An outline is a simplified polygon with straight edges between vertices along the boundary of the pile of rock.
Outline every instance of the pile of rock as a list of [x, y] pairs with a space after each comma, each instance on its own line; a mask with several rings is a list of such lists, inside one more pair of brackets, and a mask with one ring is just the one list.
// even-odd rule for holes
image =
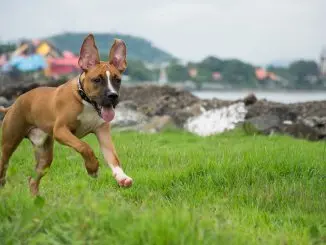
[[315, 101], [302, 103], [284, 104], [266, 101], [267, 100], [261, 100], [248, 107], [248, 111], [244, 125], [246, 131], [254, 129], [264, 134], [269, 134], [278, 133], [291, 135], [295, 137], [308, 139], [311, 140], [317, 140], [324, 139], [326, 135], [326, 101]]
[[[124, 87], [121, 90], [121, 101], [116, 110], [116, 118], [112, 121], [112, 126], [125, 130], [134, 129], [139, 131], [156, 132], [167, 127], [172, 127], [183, 128], [200, 135], [208, 135], [224, 129], [219, 126], [216, 123], [221, 115], [226, 120], [226, 112], [222, 113], [218, 112], [217, 115], [208, 111], [227, 107], [235, 103], [235, 101], [224, 101], [216, 99], [210, 100], [201, 100], [188, 91], [167, 86], [147, 85], [140, 85], [142, 86]], [[196, 125], [204, 120], [214, 122], [215, 126], [211, 129], [206, 128], [202, 133], [202, 125]], [[121, 127], [123, 119], [129, 125]], [[196, 121], [197, 116], [203, 119], [198, 118]], [[121, 118], [124, 114], [124, 119]], [[136, 119], [141, 117], [141, 120]]]
[[[249, 133], [260, 133], [268, 135], [275, 133], [287, 134], [295, 137], [316, 140], [324, 139], [326, 135], [326, 101], [315, 101], [303, 103], [285, 104], [273, 102], [265, 100], [258, 100], [254, 94], [250, 94], [246, 97], [240, 100], [234, 101], [229, 101], [216, 99], [208, 100], [202, 100], [187, 91], [177, 89], [167, 86], [144, 85], [142, 86], [123, 88], [121, 92], [122, 96], [122, 104], [118, 106], [118, 110], [124, 111], [124, 100], [128, 103], [133, 103], [132, 110], [142, 116], [143, 120], [134, 120], [133, 124], [138, 126], [133, 128], [145, 131], [156, 132], [163, 128], [165, 123], [169, 125], [175, 125], [176, 127], [185, 129], [199, 135], [205, 136], [218, 133], [241, 126]], [[116, 126], [122, 126], [118, 122]]]
[[[238, 126], [242, 126], [248, 133], [258, 133], [267, 134], [279, 133], [291, 135], [295, 137], [316, 140], [324, 139], [326, 135], [326, 101], [315, 101], [304, 103], [285, 104], [272, 102], [265, 100], [258, 100], [254, 94], [250, 94], [245, 98], [235, 101], [229, 101], [216, 99], [208, 100], [202, 100], [187, 91], [168, 86], [146, 85], [138, 86], [122, 87], [120, 102], [116, 109], [116, 117], [112, 122], [112, 126], [120, 130], [135, 130], [149, 132], [157, 132], [167, 127], [174, 127], [181, 128], [202, 136], [206, 136], [232, 129]], [[33, 88], [42, 85], [30, 83], [24, 85], [19, 82], [0, 88], [0, 105], [7, 106], [13, 102], [16, 96]], [[54, 82], [46, 86], [57, 86], [62, 82]]]
[[127, 100], [132, 101], [137, 105], [137, 110], [142, 113], [149, 117], [158, 116], [168, 115], [172, 117], [174, 121], [178, 126], [182, 126], [184, 124], [188, 117], [194, 114], [200, 114], [200, 108], [198, 103], [200, 103], [200, 99], [190, 93], [190, 92], [178, 89], [173, 88], [168, 86], [142, 85], [144, 86], [127, 87], [123, 87], [120, 92], [121, 96], [121, 101]]

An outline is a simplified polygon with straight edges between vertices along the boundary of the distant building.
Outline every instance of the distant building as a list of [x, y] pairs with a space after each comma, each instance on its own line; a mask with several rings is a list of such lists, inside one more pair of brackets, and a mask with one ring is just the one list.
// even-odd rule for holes
[[160, 69], [159, 80], [158, 79], [159, 84], [163, 84], [162, 85], [167, 83], [168, 81], [167, 72], [166, 74], [166, 69], [165, 67], [161, 67]]
[[222, 78], [222, 76], [220, 72], [213, 72], [212, 75], [212, 79], [215, 81], [221, 80]]
[[17, 48], [12, 54], [14, 56], [25, 56], [33, 54], [37, 54], [41, 55], [46, 58], [49, 57], [54, 57], [52, 58], [60, 57], [62, 52], [58, 50], [54, 45], [49, 42], [45, 40], [40, 40], [34, 39], [32, 40], [24, 40], [19, 44]]
[[326, 47], [322, 50], [320, 58], [320, 62], [319, 66], [320, 72], [321, 77], [322, 77], [326, 78]]
[[255, 69], [255, 73], [257, 80], [264, 80], [268, 78], [268, 72], [264, 69], [260, 67], [259, 67]]
[[197, 77], [198, 72], [196, 68], [190, 68], [188, 71], [190, 77], [193, 78]]
[[78, 57], [71, 52], [67, 50], [62, 51], [56, 48], [50, 41], [44, 40], [32, 39], [34, 40], [23, 40], [18, 44], [16, 49], [11, 53], [8, 61], [2, 66], [2, 70], [9, 71], [13, 69], [13, 67], [23, 72], [26, 71], [36, 71], [43, 70], [45, 76], [54, 77], [58, 77], [64, 75], [80, 72], [80, 68], [78, 64]]

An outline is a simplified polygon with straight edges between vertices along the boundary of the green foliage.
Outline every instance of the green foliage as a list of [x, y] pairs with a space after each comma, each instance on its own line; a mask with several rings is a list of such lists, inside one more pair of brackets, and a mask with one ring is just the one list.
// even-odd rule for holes
[[2, 45], [0, 42], [0, 55], [6, 53], [14, 51], [16, 49], [16, 45], [12, 43], [5, 43], [7, 44], [2, 43]]
[[211, 56], [206, 57], [203, 61], [198, 64], [198, 67], [206, 70], [212, 72], [221, 72], [223, 70], [224, 66], [224, 61], [218, 58]]
[[171, 244], [324, 244], [326, 233], [325, 220], [326, 200], [325, 181], [326, 171], [324, 142], [308, 142], [282, 136], [248, 136], [240, 131], [204, 138], [181, 132], [169, 132], [157, 134], [144, 134], [129, 132], [113, 132], [113, 139], [125, 170], [134, 180], [134, 185], [128, 189], [119, 188], [112, 176], [110, 169], [106, 167], [95, 137], [91, 136], [84, 138], [93, 148], [101, 163], [98, 179], [87, 176], [82, 157], [70, 148], [56, 144], [54, 161], [48, 173], [42, 180], [40, 188], [41, 196], [34, 199], [29, 195], [26, 179], [34, 169], [35, 165], [30, 143], [25, 140], [13, 155], [8, 171], [7, 185], [0, 191], [0, 244]]
[[198, 83], [207, 82], [214, 82], [212, 75], [213, 72], [220, 72], [223, 78], [221, 82], [234, 85], [235, 86], [255, 86], [256, 83], [255, 78], [254, 67], [249, 64], [242, 62], [243, 61], [233, 59], [229, 60], [222, 60], [212, 56], [210, 56], [198, 63], [190, 62], [187, 66], [183, 66], [179, 64], [173, 64], [168, 67], [168, 71], [169, 80], [174, 81], [184, 81], [189, 79], [188, 70], [190, 68], [197, 68], [198, 73], [195, 79]]
[[[234, 88], [238, 87], [243, 88], [254, 88], [258, 86], [264, 86], [265, 81], [258, 81], [255, 74], [256, 67], [250, 64], [237, 59], [233, 59], [223, 60], [213, 56], [209, 56], [198, 63], [191, 62], [184, 66], [173, 62], [168, 68], [168, 72], [169, 80], [173, 82], [178, 81], [184, 81], [189, 79], [188, 72], [189, 68], [196, 68], [198, 72], [197, 77], [192, 79], [193, 80], [198, 83], [211, 82], [217, 82], [230, 85]], [[295, 61], [288, 67], [277, 67], [271, 66], [266, 69], [269, 72], [276, 74], [283, 82], [278, 83], [274, 81], [275, 86], [284, 86], [283, 81], [287, 81], [286, 86], [290, 88], [303, 88], [311, 86], [321, 85], [322, 81], [318, 80], [318, 74], [319, 72], [317, 63], [314, 61], [301, 61]], [[213, 72], [217, 72], [221, 73], [222, 79], [218, 81], [214, 81], [212, 76]]]
[[288, 67], [280, 67], [271, 66], [267, 67], [267, 70], [276, 74], [288, 80], [293, 81], [295, 80], [295, 78], [294, 74], [291, 73]]
[[[128, 59], [132, 59], [150, 62], [159, 62], [172, 60], [173, 56], [162, 50], [153, 46], [150, 42], [142, 38], [137, 37], [133, 36], [114, 33], [94, 33], [95, 38], [98, 49], [100, 54], [107, 54], [103, 58], [107, 59], [111, 45], [112, 45], [115, 38], [123, 39], [126, 43], [128, 50]], [[62, 50], [69, 50], [77, 54], [79, 53], [81, 44], [83, 40], [89, 33], [64, 33], [62, 34], [56, 35], [46, 38], [50, 41], [57, 47]]]
[[310, 61], [300, 60], [294, 62], [290, 64], [289, 68], [289, 72], [295, 77], [295, 82], [297, 86], [302, 87], [309, 87], [309, 81], [311, 76], [316, 77], [317, 77], [319, 73], [318, 64], [314, 61]]
[[300, 79], [304, 79], [305, 75], [306, 76], [312, 75], [317, 76], [319, 72], [318, 69], [318, 65], [315, 61], [311, 61], [299, 60], [300, 61], [296, 61], [290, 64], [289, 68], [289, 72], [295, 76], [300, 80]]
[[132, 80], [139, 81], [151, 81], [153, 80], [155, 75], [154, 72], [146, 68], [143, 62], [135, 60], [128, 60], [128, 66], [126, 70], [125, 74], [128, 75], [134, 79]]
[[189, 79], [188, 71], [187, 67], [184, 66], [176, 63], [174, 62], [172, 62], [167, 68], [167, 72], [169, 81], [174, 82], [176, 82], [185, 81]]
[[252, 65], [248, 64], [236, 59], [230, 59], [232, 60], [227, 60], [223, 62], [223, 67], [222, 74], [225, 80], [230, 81], [230, 83], [235, 85], [244, 87], [242, 86], [254, 87], [255, 85], [255, 69]]

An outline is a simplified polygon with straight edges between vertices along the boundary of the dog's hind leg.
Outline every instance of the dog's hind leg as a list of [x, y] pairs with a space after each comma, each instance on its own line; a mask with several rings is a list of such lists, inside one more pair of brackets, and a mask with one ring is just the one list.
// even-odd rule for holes
[[9, 123], [6, 119], [11, 116], [9, 115], [6, 116], [2, 124], [2, 134], [1, 149], [0, 170], [0, 187], [5, 185], [6, 181], [6, 172], [8, 167], [9, 161], [10, 158], [17, 147], [23, 139], [24, 135], [21, 131], [24, 129], [21, 121], [15, 121], [15, 123]]
[[[1, 153], [2, 151], [0, 162], [0, 187], [5, 185], [6, 181], [6, 174], [9, 163], [9, 160], [11, 156], [15, 150], [22, 139], [21, 139], [14, 141], [10, 139], [12, 141], [8, 142], [3, 142], [1, 148]], [[2, 138], [4, 138], [3, 136]]]
[[39, 186], [41, 178], [45, 175], [47, 170], [50, 166], [52, 162], [53, 158], [53, 149], [54, 141], [52, 137], [46, 134], [42, 131], [38, 129], [32, 129], [28, 136], [33, 145], [34, 149], [35, 157], [37, 163], [35, 169], [36, 173], [35, 177], [29, 177], [29, 183], [30, 191], [33, 196], [37, 195], [39, 191]]

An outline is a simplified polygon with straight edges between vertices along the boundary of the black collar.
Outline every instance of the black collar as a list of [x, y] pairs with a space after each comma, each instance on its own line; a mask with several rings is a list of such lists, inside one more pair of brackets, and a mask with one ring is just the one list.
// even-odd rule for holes
[[83, 89], [82, 84], [80, 79], [80, 75], [78, 78], [78, 92], [82, 99], [91, 104], [97, 112], [101, 118], [101, 108], [96, 102], [92, 100], [88, 97]]

